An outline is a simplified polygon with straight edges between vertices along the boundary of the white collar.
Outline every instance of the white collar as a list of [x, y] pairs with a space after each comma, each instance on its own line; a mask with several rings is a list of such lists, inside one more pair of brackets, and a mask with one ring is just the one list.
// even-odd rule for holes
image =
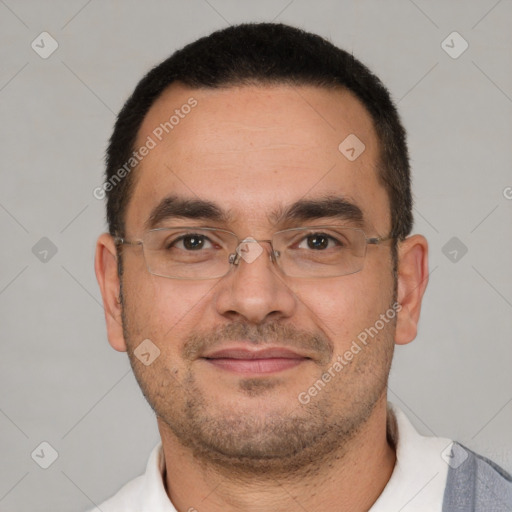
[[[388, 415], [387, 428], [388, 434], [395, 444], [397, 460], [392, 475], [385, 488], [369, 512], [387, 512], [400, 510], [402, 512], [441, 512], [448, 470], [448, 466], [440, 455], [451, 442], [448, 438], [424, 437], [417, 432], [406, 416], [396, 405], [388, 401]], [[160, 443], [151, 451], [145, 474], [129, 482], [113, 497], [100, 506], [103, 512], [177, 512], [166, 493], [163, 477], [165, 465], [162, 444]]]
[[[440, 455], [452, 441], [441, 437], [426, 437], [419, 434], [401, 409], [392, 403], [388, 401], [388, 430], [394, 438], [397, 460], [391, 477], [383, 491], [369, 512], [387, 512], [391, 511], [412, 512], [441, 512], [444, 493], [448, 471], [448, 465]], [[393, 414], [396, 419], [397, 432], [393, 432]]]

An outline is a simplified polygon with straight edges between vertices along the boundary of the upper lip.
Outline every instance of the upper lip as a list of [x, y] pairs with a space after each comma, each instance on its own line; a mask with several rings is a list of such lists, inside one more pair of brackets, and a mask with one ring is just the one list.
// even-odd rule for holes
[[259, 359], [280, 358], [295, 359], [308, 358], [308, 356], [300, 354], [289, 348], [281, 347], [249, 348], [246, 346], [233, 346], [209, 352], [202, 356], [203, 358], [212, 359], [228, 358], [231, 359]]

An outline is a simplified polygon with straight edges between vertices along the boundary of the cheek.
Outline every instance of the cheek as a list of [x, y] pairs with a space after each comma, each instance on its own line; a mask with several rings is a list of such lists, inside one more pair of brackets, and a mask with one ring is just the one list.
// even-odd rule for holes
[[180, 348], [177, 341], [183, 339], [198, 323], [211, 297], [209, 290], [214, 286], [214, 282], [200, 282], [172, 280], [146, 273], [133, 273], [133, 280], [126, 276], [126, 314], [131, 334], [154, 341], [164, 352], [177, 352]]
[[332, 278], [316, 284], [301, 285], [296, 291], [297, 295], [308, 309], [314, 316], [314, 320], [318, 325], [333, 341], [338, 350], [342, 350], [354, 338], [367, 327], [373, 325], [380, 315], [387, 311], [392, 301], [393, 284], [392, 277], [388, 271], [374, 274], [363, 272], [338, 278]]

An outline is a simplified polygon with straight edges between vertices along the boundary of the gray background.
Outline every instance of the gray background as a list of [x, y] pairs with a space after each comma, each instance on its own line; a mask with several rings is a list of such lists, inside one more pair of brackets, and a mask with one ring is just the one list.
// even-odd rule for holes
[[[0, 223], [2, 239], [0, 286], [1, 342], [0, 375], [0, 511], [81, 511], [104, 499], [144, 469], [149, 452], [158, 440], [157, 425], [130, 371], [127, 356], [111, 349], [107, 342], [99, 290], [93, 273], [93, 254], [96, 236], [105, 229], [103, 203], [92, 196], [93, 189], [102, 184], [103, 154], [116, 114], [142, 74], [177, 48], [213, 30], [243, 21], [276, 20], [306, 28], [353, 52], [382, 78], [397, 102], [408, 132], [414, 176], [416, 231], [427, 236], [430, 243], [430, 283], [425, 297], [418, 339], [410, 345], [397, 348], [388, 398], [401, 406], [421, 433], [455, 438], [512, 471], [512, 235], [512, 153], [512, 57], [512, 1], [334, 1], [274, 0], [238, 2], [234, 0], [148, 1], [30, 1], [0, 0], [0, 128], [1, 154]], [[41, 58], [30, 46], [43, 30], [51, 34], [60, 46], [48, 59]], [[45, 471], [30, 456], [43, 440], [59, 453], [57, 460]], [[455, 30], [470, 44], [468, 50], [454, 60], [440, 45]], [[40, 253], [43, 236], [51, 240], [58, 253]], [[469, 250], [462, 257], [461, 243]]]

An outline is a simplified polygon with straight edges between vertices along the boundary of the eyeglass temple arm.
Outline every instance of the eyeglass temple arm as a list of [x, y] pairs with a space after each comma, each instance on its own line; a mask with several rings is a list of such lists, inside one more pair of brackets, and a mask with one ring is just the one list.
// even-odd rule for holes
[[116, 244], [129, 245], [135, 246], [136, 245], [142, 245], [142, 241], [129, 241], [120, 237], [115, 236], [114, 238], [113, 236], [114, 241]]
[[395, 237], [390, 235], [382, 237], [376, 237], [368, 238], [367, 240], [367, 244], [377, 245], [378, 244], [382, 242], [395, 239]]

